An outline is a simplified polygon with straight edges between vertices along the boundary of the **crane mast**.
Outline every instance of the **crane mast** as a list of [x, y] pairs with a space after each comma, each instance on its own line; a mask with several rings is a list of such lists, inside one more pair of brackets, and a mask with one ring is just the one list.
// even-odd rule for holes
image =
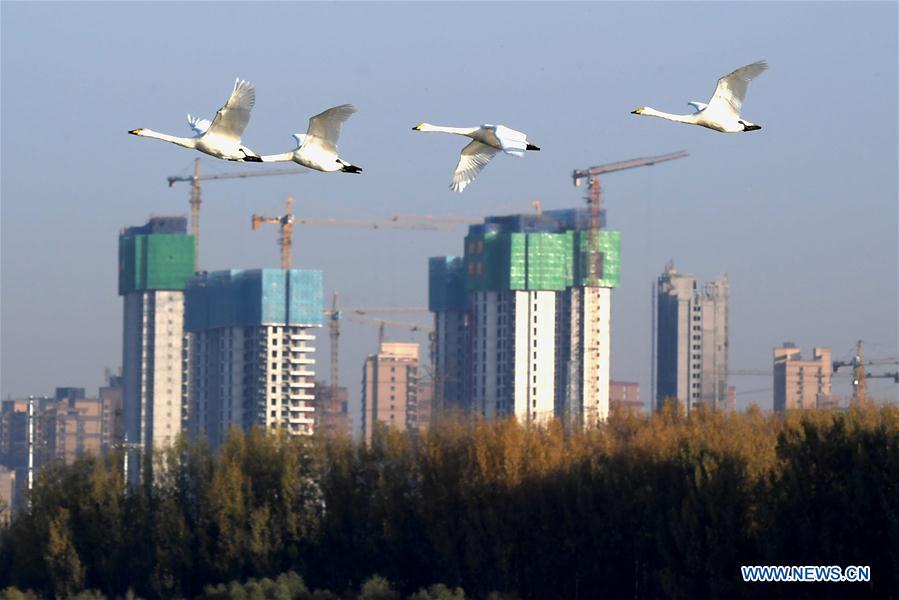
[[[189, 201], [191, 212], [191, 232], [194, 237], [194, 272], [199, 271], [199, 259], [200, 221], [201, 191], [200, 178], [200, 159], [196, 157], [194, 165], [194, 174], [192, 180], [190, 201]], [[173, 184], [170, 178], [170, 188]]]
[[251, 226], [253, 230], [258, 230], [262, 224], [268, 224], [279, 225], [281, 233], [279, 239], [279, 243], [281, 251], [281, 268], [287, 270], [291, 269], [292, 241], [292, 236], [294, 220], [293, 215], [293, 197], [289, 196], [286, 200], [286, 207], [285, 214], [279, 217], [267, 217], [255, 214], [252, 215]]
[[336, 398], [339, 372], [338, 365], [339, 355], [338, 357], [339, 329], [339, 324], [340, 314], [337, 307], [338, 301], [338, 293], [335, 289], [332, 296], [332, 305], [329, 324], [330, 346], [330, 380], [331, 398], [333, 402]]
[[172, 176], [167, 178], [168, 186], [173, 187], [176, 182], [191, 182], [191, 192], [189, 201], [191, 218], [191, 232], [194, 237], [194, 272], [199, 271], [200, 239], [200, 211], [202, 202], [200, 181], [205, 180], [233, 179], [275, 175], [296, 174], [303, 174], [309, 171], [305, 169], [281, 169], [259, 170], [242, 172], [201, 175], [200, 164], [200, 159], [196, 158], [194, 162], [194, 170], [192, 176]]
[[863, 361], [862, 341], [858, 340], [856, 344], [856, 353], [853, 362], [853, 375], [852, 379], [853, 393], [853, 401], [858, 404], [866, 402], [866, 374]]

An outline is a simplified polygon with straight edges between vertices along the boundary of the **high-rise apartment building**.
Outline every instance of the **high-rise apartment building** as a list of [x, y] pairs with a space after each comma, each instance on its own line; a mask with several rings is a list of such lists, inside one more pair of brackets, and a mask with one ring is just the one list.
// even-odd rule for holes
[[413, 405], [408, 417], [409, 424], [411, 428], [419, 433], [424, 433], [430, 428], [433, 416], [434, 393], [435, 387], [432, 378], [422, 378], [420, 374], [417, 388], [416, 403]]
[[205, 435], [213, 447], [219, 447], [231, 427], [247, 428], [255, 426], [271, 431], [282, 431], [290, 435], [311, 435], [314, 431], [314, 330], [323, 326], [322, 271], [271, 269], [200, 272], [187, 283], [185, 327], [189, 340], [189, 422], [192, 435]]
[[435, 411], [458, 409], [488, 419], [514, 416], [524, 422], [544, 421], [556, 416], [569, 425], [589, 424], [607, 417], [609, 402], [611, 291], [619, 282], [620, 233], [590, 229], [590, 211], [578, 209], [486, 218], [484, 224], [470, 226], [465, 242], [464, 258], [440, 257], [429, 259], [429, 306], [435, 317]]
[[657, 408], [661, 408], [666, 399], [675, 398], [689, 410], [700, 405], [712, 408], [726, 409], [728, 405], [727, 365], [728, 355], [728, 318], [729, 284], [727, 276], [723, 275], [699, 288], [693, 276], [678, 272], [670, 262], [657, 282], [654, 295], [653, 372], [654, 394]]
[[69, 388], [56, 388], [55, 402], [41, 411], [38, 421], [41, 425], [38, 435], [45, 446], [47, 455], [40, 462], [41, 467], [52, 460], [61, 460], [68, 464], [72, 464], [76, 458], [88, 453], [99, 455], [103, 449], [103, 431], [104, 427], [103, 408], [100, 398], [87, 398], [84, 388]]
[[810, 360], [802, 360], [800, 349], [794, 343], [787, 342], [773, 350], [774, 380], [774, 410], [780, 412], [796, 409], [828, 408], [836, 405], [831, 394], [832, 357], [830, 348], [815, 347], [813, 351], [814, 358]]
[[377, 353], [367, 357], [363, 369], [361, 413], [362, 417], [361, 428], [363, 439], [370, 444], [377, 421], [388, 427], [408, 431], [418, 431], [417, 412], [419, 373], [419, 343], [395, 343], [381, 342]]
[[342, 436], [352, 436], [352, 423], [349, 412], [348, 403], [348, 392], [346, 387], [338, 386], [333, 388], [328, 384], [317, 382], [314, 390], [315, 422], [315, 429], [318, 434]]
[[16, 502], [17, 488], [16, 481], [17, 475], [16, 471], [0, 465], [0, 527], [4, 527], [10, 522], [13, 511], [16, 507], [17, 501]]
[[639, 382], [617, 381], [610, 381], [610, 407], [617, 406], [630, 409], [640, 413], [644, 411], [643, 403], [639, 397]]
[[103, 450], [107, 451], [111, 448], [121, 445], [124, 440], [123, 405], [123, 396], [122, 377], [118, 375], [107, 374], [107, 385], [99, 388], [99, 396], [103, 413], [102, 444]]
[[468, 336], [469, 316], [466, 289], [464, 261], [462, 257], [435, 257], [429, 259], [429, 310], [434, 314], [434, 343], [433, 347], [434, 373], [434, 412], [441, 416], [454, 412], [468, 410], [470, 373]]
[[[126, 228], [119, 236], [119, 293], [124, 301], [122, 381], [122, 413], [125, 442], [131, 447], [146, 451], [171, 444], [181, 432], [184, 413], [184, 290], [187, 279], [193, 274], [194, 254], [194, 238], [186, 233], [186, 219], [182, 217], [154, 217], [143, 226]], [[132, 454], [132, 462], [138, 455]], [[136, 468], [129, 473], [137, 474]]]

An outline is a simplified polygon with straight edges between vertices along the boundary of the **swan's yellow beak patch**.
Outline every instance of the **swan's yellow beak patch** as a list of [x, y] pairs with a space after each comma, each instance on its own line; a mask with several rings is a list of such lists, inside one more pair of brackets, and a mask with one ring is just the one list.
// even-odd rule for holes
[[420, 131], [423, 125], [423, 123], [418, 125], [414, 127], [413, 126], [413, 130], [415, 130]]
[[135, 135], [140, 135], [142, 131], [143, 130], [139, 128], [137, 129], [131, 130], [127, 133]]
[[638, 115], [642, 114], [644, 109], [642, 107], [637, 109], [636, 109], [630, 114], [638, 114]]

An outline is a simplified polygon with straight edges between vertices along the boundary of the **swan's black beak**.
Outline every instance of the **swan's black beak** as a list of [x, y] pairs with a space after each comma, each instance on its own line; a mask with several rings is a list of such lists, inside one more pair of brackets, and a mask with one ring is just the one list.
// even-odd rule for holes
[[128, 133], [131, 134], [136, 135], [140, 135], [142, 129], [135, 129], [133, 130], [129, 130]]
[[414, 131], [419, 131], [420, 129], [420, 127], [418, 126], [416, 126], [411, 129]]
[[636, 109], [632, 111], [631, 110], [631, 114], [641, 114], [641, 113], [640, 109]]

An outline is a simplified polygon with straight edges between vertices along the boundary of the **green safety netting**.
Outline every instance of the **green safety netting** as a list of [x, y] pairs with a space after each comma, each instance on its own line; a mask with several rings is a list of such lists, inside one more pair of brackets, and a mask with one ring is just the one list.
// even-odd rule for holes
[[135, 291], [158, 290], [184, 290], [187, 280], [194, 273], [194, 239], [192, 235], [176, 234], [138, 234], [119, 236], [119, 294], [124, 295]]

